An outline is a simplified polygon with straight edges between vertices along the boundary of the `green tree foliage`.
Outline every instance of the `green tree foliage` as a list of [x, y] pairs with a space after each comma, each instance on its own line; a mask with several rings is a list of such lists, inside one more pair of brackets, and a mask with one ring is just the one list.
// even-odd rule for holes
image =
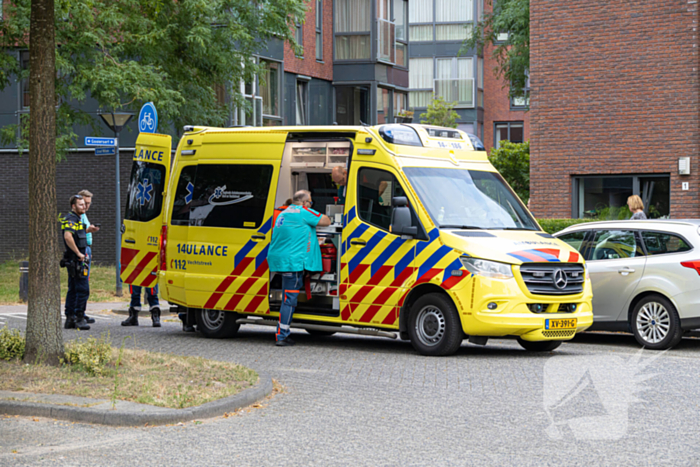
[[[162, 125], [159, 131], [167, 131], [169, 124], [178, 130], [183, 124], [224, 125], [230, 106], [245, 104], [244, 98], [237, 92], [230, 93], [232, 102], [224, 105], [217, 100], [216, 87], [227, 87], [229, 83], [250, 82], [262, 67], [254, 62], [254, 53], [265, 48], [265, 42], [273, 38], [289, 41], [297, 48], [292, 31], [293, 25], [304, 18], [305, 6], [301, 0], [55, 0], [56, 52], [57, 133], [59, 150], [73, 145], [76, 137], [72, 130], [74, 124], [97, 124], [95, 119], [84, 112], [86, 99], [90, 96], [104, 110], [138, 110], [143, 103], [153, 101], [157, 107]], [[14, 50], [28, 48], [30, 0], [14, 0], [4, 3], [4, 19], [0, 26], [0, 91], [13, 77], [26, 78], [28, 70], [20, 70]], [[4, 140], [17, 135], [17, 127], [3, 129]], [[26, 139], [18, 145], [26, 147]]]
[[530, 177], [530, 165], [529, 142], [519, 143], [514, 143], [507, 141], [502, 141], [499, 149], [492, 149], [489, 155], [489, 160], [509, 184], [524, 203], [527, 203], [529, 199]]
[[[493, 46], [492, 57], [497, 61], [498, 65], [494, 71], [497, 77], [502, 78], [510, 87], [510, 97], [524, 97], [524, 90], [528, 79], [529, 61], [529, 25], [530, 21], [529, 10], [529, 0], [488, 0], [493, 6], [493, 12], [485, 13], [475, 28], [471, 30], [460, 51], [460, 55], [476, 47], [481, 54], [486, 43]], [[508, 33], [508, 39], [502, 42], [496, 41], [499, 33]]]
[[459, 118], [459, 114], [453, 110], [455, 103], [449, 103], [445, 101], [443, 97], [440, 96], [433, 99], [427, 108], [427, 112], [420, 115], [421, 123], [452, 128], [456, 128], [457, 126], [456, 120]]

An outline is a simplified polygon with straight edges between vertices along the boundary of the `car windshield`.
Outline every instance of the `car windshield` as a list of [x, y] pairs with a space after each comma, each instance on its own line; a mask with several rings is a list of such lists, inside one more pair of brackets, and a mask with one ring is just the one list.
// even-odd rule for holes
[[523, 204], [498, 173], [461, 169], [412, 167], [403, 170], [434, 222], [442, 228], [482, 229], [539, 230], [538, 226]]

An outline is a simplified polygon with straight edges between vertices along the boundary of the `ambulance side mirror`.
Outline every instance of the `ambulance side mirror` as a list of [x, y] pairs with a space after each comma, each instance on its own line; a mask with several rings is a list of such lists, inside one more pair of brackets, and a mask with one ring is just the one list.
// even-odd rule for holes
[[408, 206], [408, 201], [406, 197], [394, 197], [392, 201], [393, 207], [391, 219], [391, 231], [393, 234], [403, 236], [401, 237], [415, 238], [418, 233], [418, 228], [412, 224], [410, 208]]

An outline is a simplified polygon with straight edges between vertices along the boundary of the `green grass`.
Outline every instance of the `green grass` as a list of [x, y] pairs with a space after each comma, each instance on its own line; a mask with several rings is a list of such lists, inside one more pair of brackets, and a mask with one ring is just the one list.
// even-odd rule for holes
[[[106, 366], [104, 374], [96, 375], [88, 374], [75, 365], [66, 364], [56, 367], [41, 365], [27, 365], [18, 360], [6, 361], [0, 360], [0, 390], [42, 394], [58, 394], [129, 401], [169, 408], [186, 408], [233, 395], [255, 384], [259, 378], [255, 371], [236, 364], [203, 359], [199, 357], [186, 357], [136, 350], [124, 349], [120, 367], [115, 366], [119, 349], [111, 347], [111, 362]], [[118, 372], [119, 384], [115, 388], [115, 376]]]
[[[90, 280], [90, 296], [89, 300], [92, 302], [114, 302], [128, 300], [124, 297], [128, 294], [128, 286], [124, 286], [125, 295], [121, 297], [117, 297], [115, 292], [116, 284], [116, 272], [114, 266], [93, 266], [91, 271]], [[0, 264], [0, 305], [19, 304], [19, 280], [20, 276], [19, 269], [19, 260], [11, 260]], [[61, 298], [64, 299], [67, 290], [68, 278], [66, 268], [61, 268]]]

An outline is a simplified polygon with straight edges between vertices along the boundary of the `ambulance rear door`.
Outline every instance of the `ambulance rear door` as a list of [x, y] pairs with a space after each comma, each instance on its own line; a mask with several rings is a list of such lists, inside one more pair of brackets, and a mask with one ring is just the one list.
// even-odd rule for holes
[[122, 226], [122, 236], [120, 262], [120, 278], [126, 284], [148, 287], [155, 287], [159, 268], [158, 256], [162, 223], [163, 204], [166, 194], [169, 176], [171, 155], [171, 136], [151, 133], [141, 133], [137, 139], [132, 165]]

